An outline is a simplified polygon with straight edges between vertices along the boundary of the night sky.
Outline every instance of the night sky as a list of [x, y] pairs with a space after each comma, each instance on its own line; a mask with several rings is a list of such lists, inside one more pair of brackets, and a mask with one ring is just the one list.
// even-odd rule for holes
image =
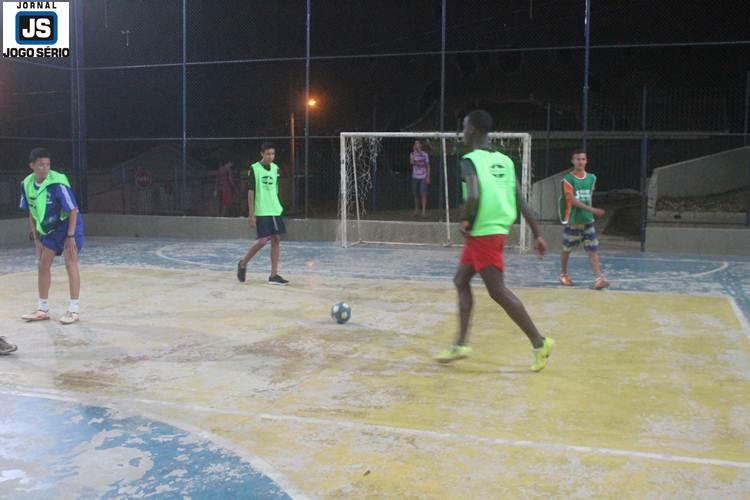
[[[640, 129], [641, 88], [649, 86], [649, 129], [742, 132], [745, 103], [745, 83], [750, 64], [750, 2], [742, 1], [677, 1], [630, 0], [626, 2], [593, 0], [591, 32], [590, 129], [629, 132]], [[552, 104], [552, 130], [581, 130], [584, 0], [447, 0], [446, 130], [455, 130], [460, 116], [476, 106], [491, 110], [501, 130], [545, 130], [547, 103]], [[312, 0], [311, 72], [312, 92], [321, 105], [311, 115], [311, 134], [330, 137], [343, 130], [432, 130], [439, 125], [441, 2], [434, 0]], [[251, 60], [239, 63], [189, 65], [187, 72], [187, 135], [192, 138], [289, 136], [290, 113], [297, 115], [297, 135], [303, 134], [305, 49], [305, 0], [187, 0], [187, 60], [192, 63]], [[89, 160], [101, 168], [154, 145], [145, 141], [107, 145], [106, 138], [181, 138], [181, 0], [99, 0], [84, 3], [85, 78], [88, 139], [106, 141], [90, 143]], [[71, 137], [70, 71], [0, 61], [0, 136]], [[29, 144], [0, 138], [0, 146], [12, 157]], [[204, 152], [219, 145], [208, 140], [193, 140], [189, 146]], [[100, 67], [162, 64], [172, 66], [105, 69]]]
[[[440, 1], [312, 1], [312, 88], [321, 105], [313, 121], [313, 134], [328, 135], [343, 129], [372, 129], [374, 107], [376, 128], [396, 130], [409, 126], [424, 129], [437, 127], [437, 110], [429, 112], [440, 100]], [[454, 128], [455, 116], [478, 104], [492, 107], [505, 129], [544, 129], [546, 101], [554, 103], [558, 129], [573, 129], [579, 126], [584, 51], [571, 48], [583, 44], [583, 2], [565, 0], [449, 1], [447, 6], [447, 50], [452, 51], [482, 51], [494, 49], [524, 49], [516, 52], [470, 52], [448, 55], [446, 77], [447, 127]], [[303, 112], [305, 33], [305, 1], [266, 1], [188, 0], [188, 60], [195, 63], [216, 60], [297, 58], [292, 60], [214, 65], [194, 65], [188, 69], [188, 135], [197, 137], [287, 135], [290, 111]], [[591, 54], [592, 127], [627, 129], [639, 126], [625, 112], [607, 121], [596, 116], [601, 108], [619, 109], [639, 100], [641, 87], [646, 83], [667, 96], [673, 88], [726, 92], [730, 98], [743, 98], [745, 74], [750, 67], [750, 9], [747, 2], [704, 2], [650, 1], [606, 2], [593, 0], [592, 45], [744, 41], [744, 45], [662, 48], [596, 48]], [[180, 137], [180, 67], [86, 71], [89, 137]], [[181, 1], [172, 0], [110, 0], [85, 3], [85, 63], [87, 67], [180, 63], [181, 54]], [[2, 61], [0, 135], [65, 135], [69, 113], [67, 72], [34, 68]], [[376, 53], [433, 52], [427, 55], [375, 57]], [[320, 57], [364, 54], [374, 56], [327, 60]], [[714, 128], [716, 119], [709, 118], [693, 128]], [[684, 127], [676, 108], [673, 128]], [[733, 115], [728, 127], [741, 128]], [[529, 50], [546, 47], [565, 47], [552, 50]], [[47, 112], [52, 120], [37, 120]]]

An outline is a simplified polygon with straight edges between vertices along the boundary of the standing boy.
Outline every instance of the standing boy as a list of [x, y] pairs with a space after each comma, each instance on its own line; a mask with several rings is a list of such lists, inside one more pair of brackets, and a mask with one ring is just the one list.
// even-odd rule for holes
[[261, 147], [261, 160], [252, 165], [249, 172], [249, 180], [248, 201], [249, 211], [248, 222], [251, 227], [257, 227], [257, 240], [249, 249], [246, 255], [238, 262], [237, 271], [237, 277], [240, 282], [245, 282], [247, 265], [254, 256], [269, 242], [271, 243], [271, 273], [268, 279], [268, 284], [286, 286], [289, 282], [278, 274], [278, 263], [280, 255], [280, 245], [281, 235], [286, 233], [284, 222], [282, 218], [283, 209], [279, 197], [279, 167], [274, 163], [275, 155], [275, 147], [269, 143], [263, 143]]
[[420, 140], [415, 140], [412, 151], [410, 154], [410, 163], [412, 167], [412, 188], [414, 200], [414, 211], [413, 216], [417, 216], [419, 212], [419, 203], [421, 198], [422, 217], [426, 217], [427, 195], [431, 177], [429, 155], [424, 151]]
[[575, 150], [572, 154], [571, 159], [574, 169], [563, 177], [562, 184], [562, 195], [560, 199], [560, 212], [561, 222], [565, 225], [563, 237], [563, 246], [560, 261], [561, 265], [560, 282], [565, 286], [572, 286], [572, 281], [568, 274], [568, 263], [571, 252], [580, 245], [581, 241], [588, 256], [595, 279], [594, 288], [600, 290], [608, 287], [609, 283], [604, 277], [601, 272], [598, 250], [599, 243], [594, 225], [594, 217], [604, 217], [606, 211], [592, 206], [593, 195], [597, 178], [594, 174], [586, 171], [587, 163], [587, 153], [583, 150]]
[[219, 217], [225, 217], [230, 209], [234, 199], [234, 194], [236, 190], [236, 186], [233, 177], [232, 162], [228, 161], [221, 161], [217, 171], [214, 195], [218, 197], [219, 203]]

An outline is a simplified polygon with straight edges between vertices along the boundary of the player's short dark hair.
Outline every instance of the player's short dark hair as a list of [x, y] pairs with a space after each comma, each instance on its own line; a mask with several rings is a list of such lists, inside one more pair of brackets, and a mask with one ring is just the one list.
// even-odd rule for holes
[[274, 144], [270, 142], [263, 142], [261, 145], [261, 152], [265, 152], [266, 151], [269, 149], [274, 149], [276, 148]]
[[492, 131], [494, 127], [494, 122], [492, 117], [487, 111], [483, 110], [475, 110], [470, 112], [467, 116], [469, 123], [479, 131], [482, 133], [488, 133]]
[[32, 150], [29, 156], [29, 161], [32, 163], [39, 159], [46, 158], [52, 158], [49, 152], [46, 148], [37, 147]]
[[586, 150], [584, 149], [574, 149], [571, 154], [571, 158], [579, 154], [587, 154]]

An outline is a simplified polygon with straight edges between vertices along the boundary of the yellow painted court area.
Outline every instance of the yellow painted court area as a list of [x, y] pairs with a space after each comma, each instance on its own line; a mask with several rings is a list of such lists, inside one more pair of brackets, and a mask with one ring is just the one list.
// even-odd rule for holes
[[[558, 340], [547, 368], [537, 375], [528, 370], [533, 357], [527, 339], [477, 284], [472, 332], [473, 357], [448, 366], [437, 365], [431, 358], [453, 341], [457, 320], [455, 293], [450, 282], [326, 279], [321, 276], [288, 276], [293, 286], [282, 288], [265, 285], [260, 275], [248, 275], [248, 284], [238, 284], [231, 273], [92, 266], [83, 268], [82, 322], [67, 328], [55, 322], [24, 324], [16, 318], [34, 306], [35, 272], [0, 276], [0, 329], [22, 347], [17, 357], [2, 360], [1, 390], [68, 397], [149, 416], [212, 435], [245, 457], [257, 457], [309, 498], [474, 498], [608, 496], [679, 498], [688, 495], [715, 497], [750, 497], [750, 340], [727, 297], [579, 290], [517, 289], [542, 333]], [[68, 291], [63, 271], [55, 268], [50, 302], [55, 316], [63, 313]], [[352, 304], [353, 321], [337, 326], [328, 316], [329, 307], [340, 300]]]

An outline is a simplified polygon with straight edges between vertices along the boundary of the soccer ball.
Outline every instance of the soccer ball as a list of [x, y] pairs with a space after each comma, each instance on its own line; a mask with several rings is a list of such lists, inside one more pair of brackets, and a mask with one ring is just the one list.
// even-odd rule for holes
[[342, 324], [346, 323], [351, 317], [351, 307], [345, 303], [341, 302], [332, 306], [331, 311], [331, 316], [337, 323]]

